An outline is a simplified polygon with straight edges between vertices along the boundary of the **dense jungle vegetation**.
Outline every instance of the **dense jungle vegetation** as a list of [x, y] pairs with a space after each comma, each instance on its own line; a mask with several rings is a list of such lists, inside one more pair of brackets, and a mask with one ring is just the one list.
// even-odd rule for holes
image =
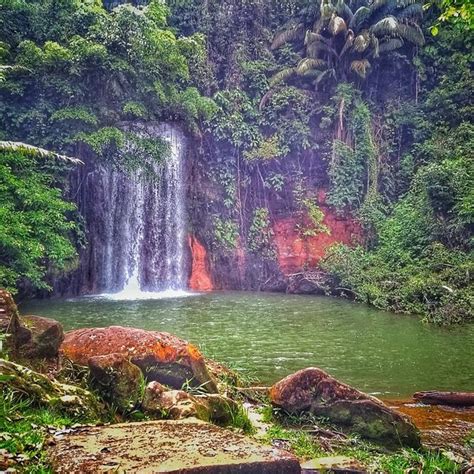
[[[472, 98], [474, 86], [471, 70], [473, 55], [471, 2], [444, 2], [425, 6], [413, 0], [290, 0], [279, 2], [264, 0], [189, 0], [127, 4], [89, 0], [2, 0], [0, 7], [0, 247], [0, 285], [15, 291], [21, 287], [48, 289], [52, 276], [75, 267], [78, 247], [85, 244], [82, 221], [69, 196], [67, 172], [77, 164], [20, 144], [24, 143], [74, 157], [92, 156], [125, 170], [166, 158], [166, 145], [126, 132], [120, 124], [138, 120], [171, 120], [183, 122], [202, 150], [214, 149], [206, 173], [224, 189], [223, 211], [214, 218], [215, 241], [225, 252], [243, 241], [248, 250], [267, 259], [275, 258], [271, 242], [272, 200], [285, 199], [296, 214], [305, 213], [311, 222], [302, 226], [302, 237], [328, 231], [313, 191], [319, 188], [327, 191], [327, 201], [340, 215], [351, 216], [362, 224], [364, 238], [355, 246], [337, 245], [331, 248], [321, 266], [338, 286], [358, 299], [384, 309], [421, 314], [430, 321], [445, 324], [472, 321], [474, 314], [472, 226], [474, 215]], [[243, 202], [248, 188], [258, 190], [251, 206]]]

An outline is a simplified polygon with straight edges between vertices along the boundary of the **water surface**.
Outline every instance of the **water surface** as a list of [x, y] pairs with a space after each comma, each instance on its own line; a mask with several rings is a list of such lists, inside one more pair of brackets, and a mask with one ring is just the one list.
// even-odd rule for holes
[[415, 317], [392, 314], [340, 299], [311, 296], [241, 292], [214, 292], [183, 297], [154, 300], [116, 301], [105, 298], [82, 298], [71, 300], [54, 300], [32, 301], [20, 307], [23, 314], [34, 313], [59, 320], [66, 329], [119, 325], [170, 332], [197, 344], [206, 354], [254, 376], [261, 383], [270, 384], [299, 369], [310, 366], [322, 367], [336, 377], [362, 390], [386, 398], [407, 396], [418, 390], [474, 390], [474, 325], [461, 327], [443, 328], [423, 324]]

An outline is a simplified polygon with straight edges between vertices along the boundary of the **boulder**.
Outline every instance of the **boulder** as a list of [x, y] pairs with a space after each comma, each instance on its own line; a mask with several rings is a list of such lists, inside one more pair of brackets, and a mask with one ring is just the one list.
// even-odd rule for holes
[[30, 337], [28, 341], [21, 345], [19, 349], [21, 354], [28, 358], [37, 357], [57, 357], [60, 346], [64, 338], [64, 334], [62, 326], [60, 323], [52, 319], [30, 315], [28, 316], [22, 316], [21, 320], [23, 324], [30, 333]]
[[126, 412], [136, 406], [143, 396], [142, 390], [144, 385], [142, 372], [139, 367], [130, 362], [126, 357], [120, 354], [114, 353], [102, 356], [97, 356], [90, 358], [88, 363], [90, 370], [90, 383], [92, 387], [100, 393], [103, 399], [117, 408], [122, 412]]
[[87, 365], [90, 358], [115, 353], [122, 354], [141, 369], [147, 381], [157, 381], [177, 389], [181, 388], [187, 384], [200, 387], [209, 392], [217, 392], [217, 384], [207, 370], [204, 358], [197, 348], [188, 342], [168, 333], [116, 326], [112, 326], [107, 328], [81, 329], [68, 332], [61, 346], [61, 353], [74, 363], [81, 365]]
[[238, 403], [231, 399], [222, 395], [216, 394], [193, 395], [182, 390], [169, 390], [158, 382], [152, 382], [146, 386], [142, 404], [142, 408], [144, 412], [152, 416], [160, 418], [182, 419], [192, 417], [205, 421], [210, 421], [228, 424], [232, 422], [232, 417], [239, 409]]
[[384, 405], [381, 401], [340, 382], [319, 368], [307, 368], [290, 375], [274, 385], [270, 390], [270, 397], [272, 404], [290, 413], [308, 412], [318, 416], [328, 418], [331, 422], [358, 434], [367, 439], [392, 447], [403, 445], [416, 448], [420, 447], [420, 439], [419, 432], [409, 418]]

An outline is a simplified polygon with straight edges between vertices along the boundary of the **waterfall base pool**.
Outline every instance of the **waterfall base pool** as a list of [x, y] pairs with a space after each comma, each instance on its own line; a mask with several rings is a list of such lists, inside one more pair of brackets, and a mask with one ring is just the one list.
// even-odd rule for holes
[[460, 327], [442, 328], [423, 324], [415, 317], [396, 315], [344, 300], [323, 297], [243, 292], [213, 292], [185, 297], [154, 300], [116, 301], [104, 298], [87, 297], [70, 300], [53, 300], [31, 301], [21, 306], [22, 313], [41, 315], [59, 320], [67, 330], [85, 327], [99, 327], [118, 325], [170, 332], [197, 344], [205, 354], [234, 368], [243, 370], [263, 384], [270, 384], [299, 369], [310, 366], [321, 367], [337, 378], [362, 390], [383, 398], [406, 397], [419, 390], [474, 390], [474, 325]]

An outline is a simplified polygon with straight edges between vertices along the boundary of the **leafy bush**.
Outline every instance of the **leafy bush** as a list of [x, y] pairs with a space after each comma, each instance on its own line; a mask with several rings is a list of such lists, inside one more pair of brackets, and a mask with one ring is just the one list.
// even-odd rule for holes
[[72, 267], [76, 260], [76, 250], [70, 238], [80, 230], [73, 218], [74, 205], [65, 201], [54, 177], [54, 169], [33, 156], [17, 151], [11, 152], [0, 152], [0, 285], [15, 293], [19, 285], [27, 283], [39, 289], [48, 289], [47, 276], [49, 271], [65, 270]]

